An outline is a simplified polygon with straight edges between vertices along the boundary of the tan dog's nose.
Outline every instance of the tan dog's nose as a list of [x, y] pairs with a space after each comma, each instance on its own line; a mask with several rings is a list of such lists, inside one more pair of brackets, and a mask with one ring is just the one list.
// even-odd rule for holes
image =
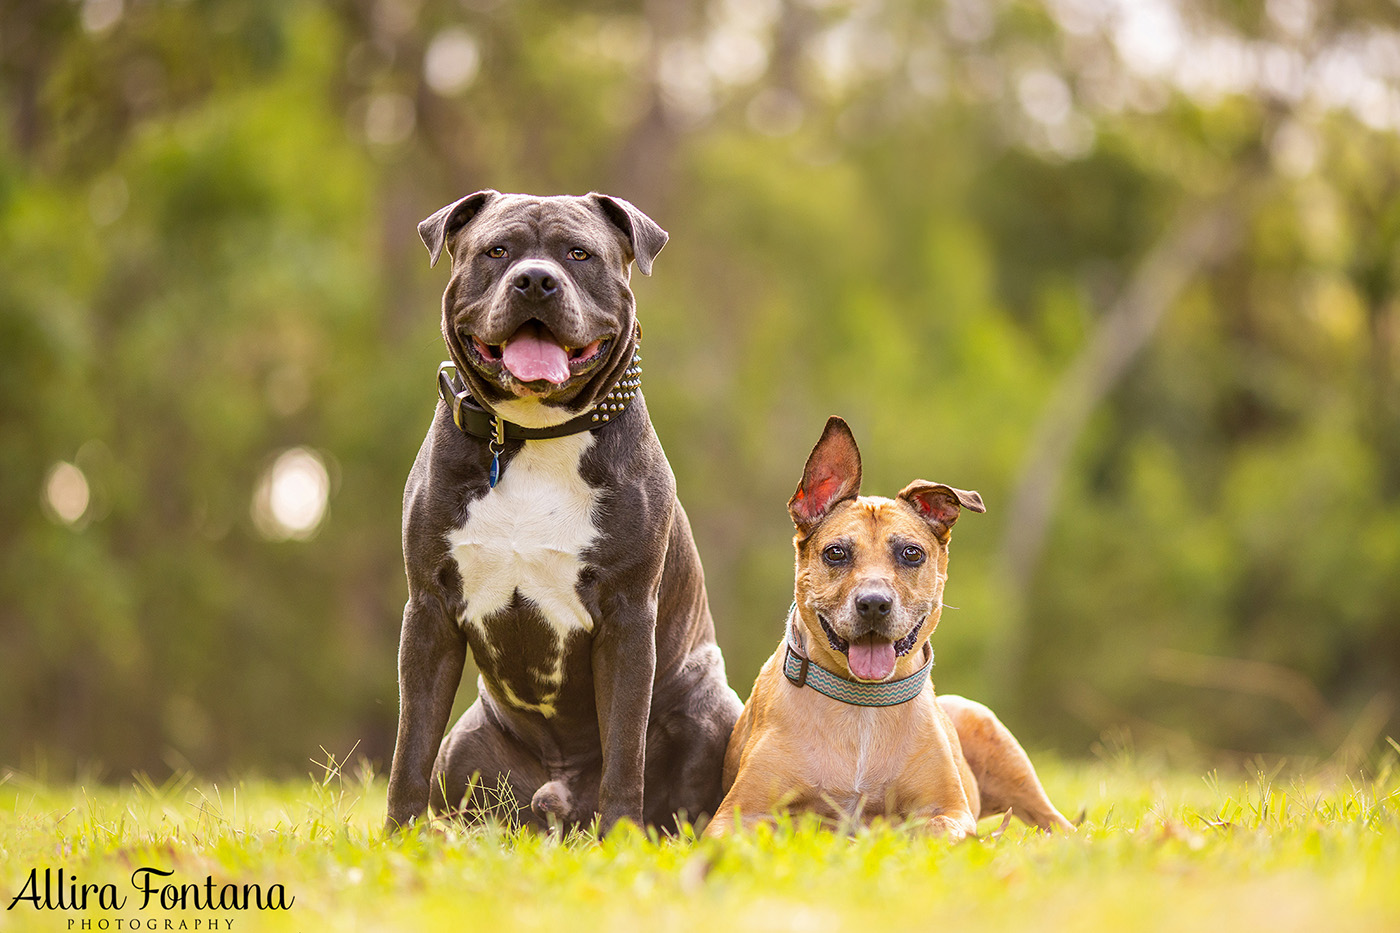
[[855, 605], [856, 611], [861, 620], [867, 624], [873, 626], [882, 623], [892, 608], [893, 598], [887, 593], [872, 591], [858, 594], [855, 599]]

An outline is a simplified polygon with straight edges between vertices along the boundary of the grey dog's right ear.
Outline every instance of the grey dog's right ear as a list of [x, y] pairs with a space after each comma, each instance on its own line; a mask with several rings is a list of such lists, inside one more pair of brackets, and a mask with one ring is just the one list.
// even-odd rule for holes
[[499, 196], [499, 192], [492, 189], [484, 189], [460, 199], [440, 209], [418, 224], [418, 232], [430, 254], [430, 266], [435, 266], [440, 256], [447, 238], [464, 226], [480, 212], [492, 198]]

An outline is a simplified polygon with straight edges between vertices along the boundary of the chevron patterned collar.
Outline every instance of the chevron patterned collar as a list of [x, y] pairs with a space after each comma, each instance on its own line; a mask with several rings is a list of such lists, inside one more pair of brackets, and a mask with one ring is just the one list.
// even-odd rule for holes
[[921, 668], [913, 674], [895, 681], [879, 682], [865, 682], [850, 680], [822, 667], [808, 657], [805, 650], [805, 640], [797, 622], [797, 610], [795, 603], [790, 610], [786, 628], [785, 643], [784, 675], [795, 687], [807, 686], [828, 697], [850, 705], [869, 707], [885, 707], [899, 705], [911, 700], [919, 694], [927, 681], [934, 662], [934, 654], [930, 644], [926, 642], [924, 647], [925, 661]]

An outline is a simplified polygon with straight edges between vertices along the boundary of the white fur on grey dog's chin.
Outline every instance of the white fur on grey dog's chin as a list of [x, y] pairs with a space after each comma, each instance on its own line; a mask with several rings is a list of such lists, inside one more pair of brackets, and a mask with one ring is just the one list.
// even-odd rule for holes
[[533, 429], [553, 427], [564, 423], [576, 417], [576, 413], [563, 407], [552, 405], [539, 399], [523, 398], [516, 398], [500, 402], [493, 403], [492, 407], [497, 415], [507, 421], [524, 427]]

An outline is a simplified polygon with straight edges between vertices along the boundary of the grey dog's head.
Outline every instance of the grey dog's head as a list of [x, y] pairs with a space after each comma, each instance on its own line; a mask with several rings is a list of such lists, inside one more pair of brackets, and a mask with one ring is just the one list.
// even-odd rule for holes
[[591, 407], [609, 391], [630, 363], [637, 340], [634, 299], [629, 287], [630, 262], [649, 275], [653, 259], [668, 240], [665, 231], [628, 201], [603, 195], [539, 197], [482, 190], [447, 205], [420, 223], [418, 229], [434, 264], [445, 248], [452, 258], [452, 274], [443, 299], [442, 331], [450, 353], [473, 396], [489, 409], [520, 408], [515, 402], [538, 402], [543, 422], [558, 422]]

